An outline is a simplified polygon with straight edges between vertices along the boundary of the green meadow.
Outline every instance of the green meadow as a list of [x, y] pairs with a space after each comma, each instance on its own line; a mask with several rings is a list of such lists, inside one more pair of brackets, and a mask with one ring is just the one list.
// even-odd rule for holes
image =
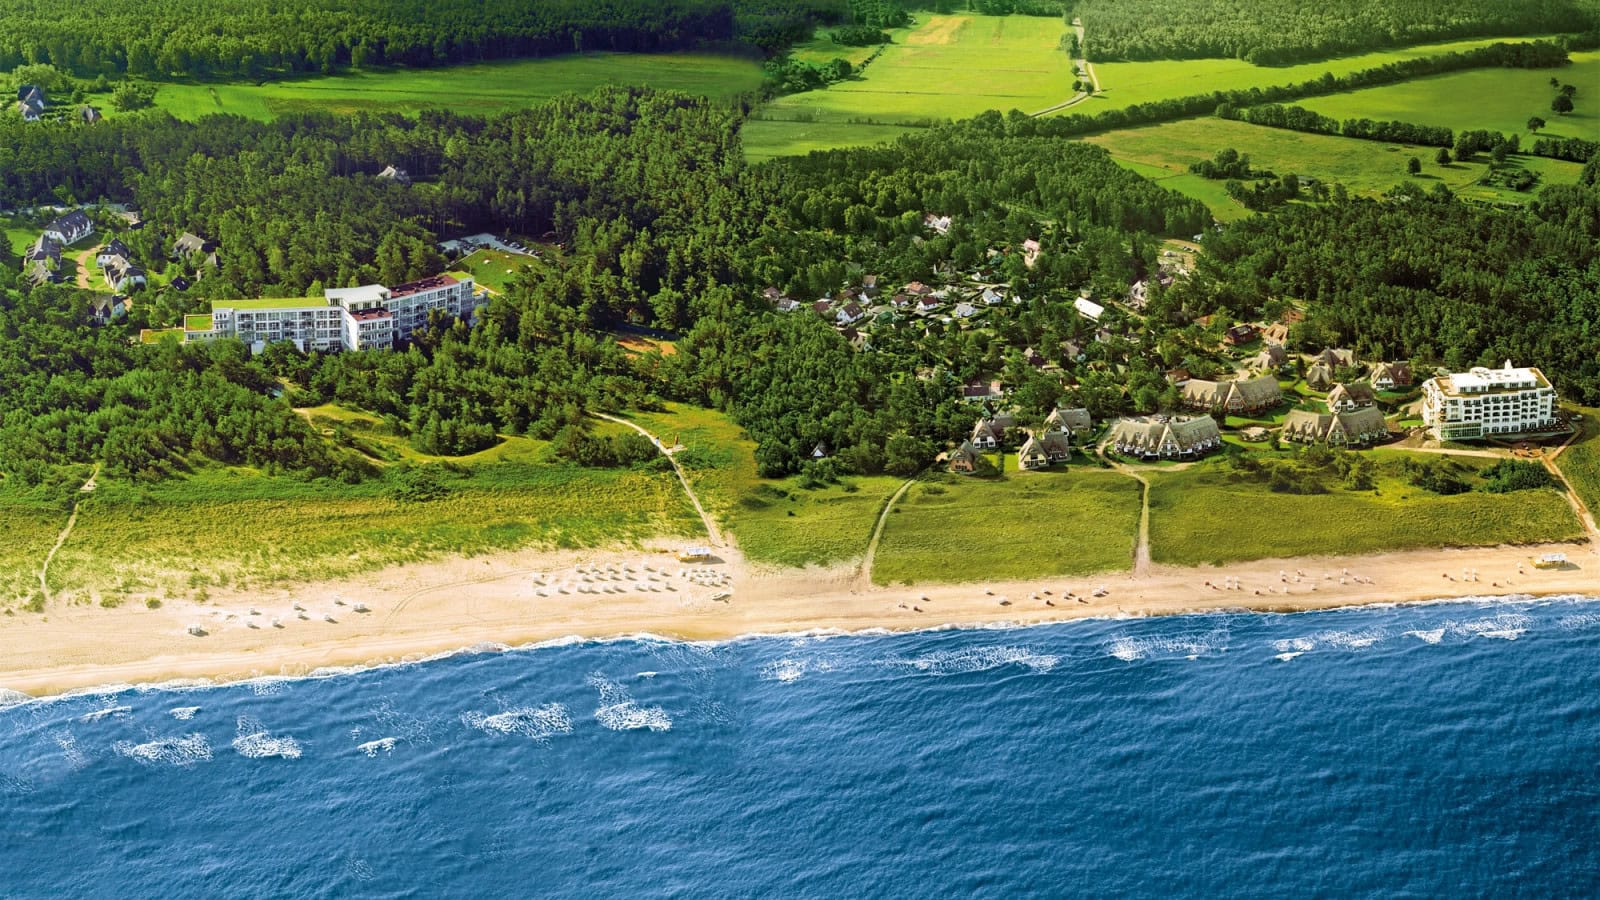
[[[1291, 131], [1207, 117], [1104, 133], [1084, 139], [1105, 148], [1119, 161], [1162, 185], [1205, 201], [1224, 222], [1249, 213], [1225, 195], [1222, 181], [1209, 181], [1189, 173], [1189, 164], [1212, 157], [1218, 150], [1230, 147], [1250, 156], [1253, 166], [1343, 184], [1354, 193], [1379, 194], [1401, 181], [1413, 180], [1426, 187], [1441, 181], [1461, 196], [1497, 200], [1526, 201], [1531, 195], [1476, 183], [1490, 170], [1486, 159], [1440, 167], [1433, 161], [1438, 148], [1397, 144]], [[1514, 156], [1509, 164], [1539, 172], [1542, 184], [1576, 182], [1581, 165], [1539, 157]], [[1423, 161], [1423, 175], [1414, 178], [1406, 173], [1407, 160], [1414, 155]]]
[[891, 511], [876, 557], [871, 579], [877, 584], [963, 582], [1087, 574], [1131, 568], [1141, 509], [1141, 486], [1134, 480], [1115, 472], [1078, 465], [1044, 472], [1017, 473], [1014, 456], [1006, 457], [1007, 474], [990, 480], [939, 473], [922, 478]]
[[[1537, 134], [1600, 140], [1600, 52], [1572, 53], [1573, 65], [1562, 69], [1487, 69], [1466, 71], [1301, 101], [1299, 105], [1339, 120], [1362, 117], [1377, 120], [1397, 120], [1461, 130], [1484, 129], [1520, 135], [1525, 146], [1533, 140], [1525, 125], [1531, 116], [1543, 118], [1548, 125]], [[1551, 76], [1578, 87], [1573, 113], [1561, 115], [1552, 112], [1549, 105], [1556, 92], [1549, 84]]]
[[[1150, 471], [1151, 552], [1154, 562], [1189, 565], [1320, 554], [1354, 554], [1434, 547], [1463, 547], [1562, 541], [1582, 538], [1583, 531], [1562, 494], [1552, 488], [1498, 495], [1476, 491], [1448, 496], [1431, 494], [1400, 479], [1393, 464], [1399, 453], [1381, 452], [1384, 463], [1374, 491], [1352, 492], [1332, 485], [1330, 493], [1305, 495], [1272, 492], [1265, 484], [1242, 480], [1221, 462], [1202, 463], [1186, 470]], [[1489, 462], [1473, 458], [1466, 467], [1482, 470]]]
[[1592, 514], [1600, 518], [1600, 408], [1580, 409], [1584, 416], [1584, 433], [1558, 457], [1557, 464], [1564, 477]]
[[539, 101], [572, 92], [584, 93], [604, 84], [644, 85], [727, 99], [759, 88], [763, 75], [755, 61], [726, 55], [698, 53], [648, 54], [596, 53], [426, 69], [375, 69], [254, 84], [238, 83], [198, 83], [160, 84], [154, 104], [185, 120], [217, 112], [265, 120], [288, 114], [317, 111], [345, 114], [364, 112], [415, 114], [428, 107], [440, 107], [463, 113], [482, 114], [524, 108]]
[[783, 96], [763, 106], [742, 131], [747, 154], [754, 159], [877, 142], [901, 132], [886, 134], [877, 127], [820, 128], [823, 124], [835, 126], [920, 126], [934, 120], [966, 118], [990, 109], [1039, 112], [1072, 97], [1072, 63], [1058, 45], [1066, 25], [1056, 17], [957, 15], [931, 15], [912, 29], [896, 31], [893, 43], [857, 77], [821, 90]]

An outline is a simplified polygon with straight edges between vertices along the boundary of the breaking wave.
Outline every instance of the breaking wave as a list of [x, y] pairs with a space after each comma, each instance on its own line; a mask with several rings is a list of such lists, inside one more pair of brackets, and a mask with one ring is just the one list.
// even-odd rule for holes
[[673, 721], [661, 706], [642, 707], [635, 702], [631, 694], [623, 686], [599, 674], [589, 676], [588, 683], [598, 690], [600, 705], [594, 713], [596, 720], [604, 727], [614, 731], [645, 729], [652, 731], [669, 731]]
[[573, 733], [573, 724], [565, 706], [559, 703], [552, 703], [541, 706], [517, 708], [494, 714], [489, 714], [479, 711], [470, 711], [461, 715], [463, 724], [488, 734], [499, 735], [519, 735], [539, 741], [546, 741], [550, 736]]
[[191, 733], [184, 736], [165, 738], [137, 744], [131, 741], [117, 741], [111, 748], [119, 755], [146, 764], [162, 763], [179, 766], [186, 766], [212, 760], [212, 751], [205, 734]]
[[299, 759], [303, 752], [298, 742], [293, 737], [278, 737], [271, 735], [259, 721], [250, 716], [240, 716], [237, 722], [237, 735], [232, 743], [233, 749], [242, 756], [254, 759], [277, 757], [288, 759]]

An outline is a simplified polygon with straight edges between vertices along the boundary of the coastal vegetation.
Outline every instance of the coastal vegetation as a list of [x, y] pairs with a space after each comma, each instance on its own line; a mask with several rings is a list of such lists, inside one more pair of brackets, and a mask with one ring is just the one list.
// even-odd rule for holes
[[940, 474], [921, 479], [891, 511], [871, 575], [876, 584], [963, 582], [1090, 574], [1131, 568], [1139, 524], [1142, 487], [1134, 480], [1118, 473], [1079, 466], [1048, 473], [1017, 473], [1014, 456], [1008, 458], [998, 478], [976, 479]]
[[1600, 409], [1582, 407], [1579, 411], [1583, 416], [1583, 431], [1560, 456], [1558, 462], [1559, 468], [1564, 478], [1585, 505], [1592, 515], [1600, 516]]

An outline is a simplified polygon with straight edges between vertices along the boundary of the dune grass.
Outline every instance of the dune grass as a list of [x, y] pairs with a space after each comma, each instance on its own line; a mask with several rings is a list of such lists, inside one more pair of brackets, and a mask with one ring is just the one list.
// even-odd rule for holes
[[1557, 460], [1558, 469], [1592, 514], [1600, 518], [1600, 408], [1579, 408], [1584, 417], [1584, 433], [1566, 449]]
[[349, 576], [399, 563], [528, 547], [580, 547], [641, 540], [660, 535], [697, 536], [700, 526], [671, 473], [508, 463], [466, 469], [446, 476], [447, 494], [427, 503], [397, 500], [387, 482], [377, 480], [358, 485], [311, 484], [237, 468], [203, 470], [188, 478], [148, 485], [103, 480], [98, 491], [83, 501], [77, 527], [51, 567], [51, 588], [70, 599], [202, 596], [208, 586], [259, 587]]
[[1004, 465], [1008, 475], [987, 479], [941, 474], [926, 476], [892, 510], [875, 561], [872, 578], [876, 584], [952, 583], [1084, 574], [1130, 569], [1138, 530], [1141, 500], [1139, 483], [1118, 473], [1077, 465], [1045, 472], [1017, 473], [1013, 456]]
[[[1582, 537], [1582, 530], [1562, 494], [1552, 488], [1495, 495], [1476, 491], [1450, 496], [1434, 495], [1407, 483], [1396, 473], [1400, 453], [1384, 453], [1373, 457], [1381, 463], [1375, 491], [1350, 492], [1333, 485], [1330, 493], [1317, 495], [1274, 494], [1265, 484], [1242, 481], [1222, 462], [1208, 462], [1183, 471], [1151, 471], [1151, 551], [1154, 562], [1191, 565], [1305, 555], [1370, 553], [1433, 547], [1462, 547], [1566, 541]], [[1491, 464], [1482, 458], [1457, 458], [1471, 469], [1482, 469]]]
[[[1072, 63], [1058, 45], [1066, 26], [1059, 17], [961, 15], [926, 15], [912, 28], [895, 31], [893, 42], [859, 76], [821, 90], [779, 97], [759, 109], [742, 133], [747, 155], [754, 160], [818, 149], [876, 143], [934, 120], [966, 118], [990, 109], [1038, 112], [1072, 97]], [[826, 56], [827, 51], [812, 42], [813, 52]]]
[[[1249, 155], [1255, 168], [1316, 177], [1326, 182], [1343, 184], [1354, 193], [1373, 195], [1384, 193], [1400, 181], [1413, 181], [1427, 189], [1439, 181], [1461, 196], [1525, 202], [1533, 195], [1477, 183], [1489, 172], [1488, 158], [1441, 167], [1434, 162], [1435, 148], [1297, 132], [1214, 118], [1196, 118], [1093, 135], [1085, 140], [1106, 148], [1120, 163], [1139, 166], [1139, 171], [1156, 182], [1206, 202], [1224, 220], [1249, 214], [1224, 194], [1222, 181], [1209, 182], [1189, 173], [1189, 164], [1212, 157], [1219, 149], [1232, 148]], [[1575, 182], [1582, 167], [1578, 164], [1532, 156], [1515, 156], [1507, 164], [1540, 173], [1542, 184]], [[1422, 176], [1409, 176], [1406, 171], [1407, 161], [1414, 156], [1424, 161]]]
[[664, 412], [635, 412], [631, 418], [670, 445], [676, 439], [685, 448], [677, 457], [705, 507], [752, 562], [779, 566], [832, 565], [862, 556], [883, 503], [903, 481], [890, 476], [851, 476], [836, 484], [807, 487], [802, 478], [764, 479], [758, 477], [754, 457], [755, 443], [724, 413], [682, 404], [668, 404]]
[[[1593, 141], [1600, 137], [1600, 51], [1572, 52], [1573, 65], [1560, 69], [1486, 69], [1465, 71], [1300, 101], [1299, 105], [1336, 119], [1362, 118], [1405, 121], [1457, 130], [1486, 129], [1519, 136], [1526, 147], [1539, 136], [1575, 137]], [[1551, 77], [1578, 87], [1574, 112], [1561, 116], [1550, 111], [1550, 103], [1556, 92], [1548, 85]], [[1548, 124], [1535, 135], [1527, 131], [1526, 124], [1530, 116], [1542, 117]]]
[[[584, 93], [604, 84], [647, 85], [725, 100], [757, 89], [764, 77], [757, 62], [733, 56], [701, 53], [640, 54], [590, 53], [539, 59], [527, 59], [425, 69], [373, 68], [326, 76], [313, 76], [260, 83], [183, 83], [159, 85], [154, 104], [183, 120], [220, 112], [265, 121], [281, 115], [315, 111], [339, 113], [372, 112], [415, 114], [425, 108], [440, 107], [463, 113], [483, 114], [525, 108], [539, 101], [570, 92]], [[107, 105], [107, 116], [118, 114]]]
[[11, 490], [0, 490], [0, 521], [6, 530], [6, 540], [0, 543], [0, 609], [9, 610], [22, 606], [39, 594], [38, 572], [50, 548], [69, 518], [70, 500], [56, 501], [35, 496], [19, 496]]

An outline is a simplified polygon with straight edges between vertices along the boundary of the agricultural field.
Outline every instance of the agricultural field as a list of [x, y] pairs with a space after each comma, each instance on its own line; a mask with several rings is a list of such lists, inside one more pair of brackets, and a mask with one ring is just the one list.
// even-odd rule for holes
[[[1358, 554], [1443, 546], [1485, 546], [1506, 543], [1537, 543], [1581, 539], [1583, 531], [1562, 494], [1552, 488], [1495, 495], [1477, 491], [1448, 496], [1435, 495], [1409, 484], [1395, 472], [1392, 464], [1401, 454], [1388, 452], [1375, 491], [1351, 492], [1332, 484], [1330, 493], [1305, 495], [1272, 492], [1265, 484], [1242, 481], [1222, 463], [1206, 463], [1181, 471], [1151, 471], [1151, 552], [1154, 562], [1183, 565], [1220, 564], [1232, 561], [1335, 553]], [[1487, 461], [1472, 458], [1468, 467], [1481, 468]]]
[[[715, 54], [633, 54], [597, 53], [426, 69], [376, 69], [255, 84], [235, 83], [160, 84], [154, 104], [183, 120], [214, 113], [226, 113], [264, 121], [281, 115], [317, 111], [345, 114], [368, 112], [414, 114], [425, 108], [441, 106], [460, 113], [481, 114], [524, 108], [541, 100], [572, 92], [584, 93], [604, 84], [642, 84], [723, 99], [758, 89], [763, 77], [760, 66], [752, 60]], [[106, 115], [117, 115], [107, 104]]]
[[922, 478], [892, 510], [876, 558], [872, 578], [877, 584], [1018, 579], [1130, 569], [1137, 536], [1141, 502], [1141, 485], [1122, 474], [1082, 465], [1044, 472], [1016, 473], [1014, 456], [1006, 460], [1007, 475], [992, 480], [942, 474]]
[[1058, 45], [1066, 26], [1059, 17], [952, 15], [931, 15], [912, 29], [897, 31], [894, 42], [856, 78], [819, 90], [779, 97], [761, 108], [742, 131], [747, 155], [753, 159], [876, 142], [897, 134], [882, 132], [881, 126], [917, 127], [938, 120], [966, 118], [990, 109], [1039, 112], [1072, 97], [1072, 63]]
[[[1303, 82], [1329, 73], [1338, 76], [1391, 63], [1476, 48], [1499, 42], [1514, 43], [1534, 41], [1538, 37], [1517, 37], [1472, 39], [1420, 45], [1289, 66], [1258, 66], [1236, 59], [1167, 60], [1095, 63], [1094, 69], [1102, 91], [1091, 99], [1059, 113], [1065, 115], [1079, 112], [1089, 114], [1105, 110], [1216, 91], [1238, 90]], [[1497, 69], [1483, 70], [1485, 74], [1506, 74], [1515, 70]], [[1370, 118], [1401, 118], [1365, 113]]]
[[50, 569], [52, 590], [75, 598], [196, 596], [210, 585], [260, 586], [348, 576], [386, 566], [449, 555], [472, 555], [531, 546], [576, 547], [645, 540], [660, 535], [699, 536], [700, 524], [671, 472], [507, 463], [493, 466], [471, 466], [443, 475], [444, 496], [424, 502], [396, 499], [391, 483], [377, 480], [358, 485], [312, 484], [238, 468], [205, 469], [188, 478], [146, 486], [106, 480], [82, 505], [76, 529]]
[[865, 550], [882, 505], [903, 481], [887, 476], [849, 476], [841, 484], [807, 486], [799, 476], [777, 480], [758, 478], [754, 458], [755, 444], [725, 414], [682, 404], [669, 404], [665, 412], [633, 413], [630, 418], [670, 444], [675, 438], [685, 449], [677, 456], [705, 506], [753, 563], [785, 566], [830, 565], [858, 558]]
[[[856, 47], [834, 43], [829, 36], [833, 28], [820, 28], [811, 40], [794, 45], [789, 54], [796, 60], [817, 65], [825, 65], [838, 57], [848, 61], [853, 68], [858, 68], [878, 50], [877, 45]], [[916, 30], [914, 26], [884, 30], [889, 35], [891, 44], [903, 44], [908, 36]]]
[[[1206, 180], [1189, 173], [1189, 164], [1212, 157], [1217, 150], [1230, 147], [1250, 156], [1254, 168], [1316, 177], [1326, 182], [1343, 184], [1355, 194], [1378, 194], [1409, 178], [1428, 188], [1438, 180], [1463, 197], [1524, 202], [1530, 195], [1477, 183], [1490, 168], [1484, 159], [1441, 167], [1433, 161], [1437, 148], [1305, 133], [1213, 118], [1198, 118], [1109, 132], [1084, 139], [1105, 148], [1119, 161], [1163, 185], [1208, 203], [1223, 221], [1249, 214], [1225, 195], [1221, 180], [1206, 184]], [[1532, 156], [1512, 157], [1512, 164], [1540, 173], [1542, 184], [1575, 182], [1582, 167], [1578, 164]], [[1423, 174], [1414, 178], [1406, 174], [1406, 162], [1414, 155], [1423, 161]]]
[[[1375, 120], [1397, 120], [1461, 130], [1482, 129], [1520, 135], [1525, 146], [1535, 137], [1526, 128], [1529, 117], [1538, 116], [1548, 123], [1537, 135], [1600, 140], [1600, 52], [1572, 52], [1573, 65], [1562, 69], [1494, 69], [1472, 70], [1418, 79], [1398, 84], [1297, 101], [1298, 105], [1340, 120], [1363, 117]], [[1560, 116], [1549, 109], [1556, 92], [1548, 83], [1552, 77], [1578, 87], [1574, 112]]]

